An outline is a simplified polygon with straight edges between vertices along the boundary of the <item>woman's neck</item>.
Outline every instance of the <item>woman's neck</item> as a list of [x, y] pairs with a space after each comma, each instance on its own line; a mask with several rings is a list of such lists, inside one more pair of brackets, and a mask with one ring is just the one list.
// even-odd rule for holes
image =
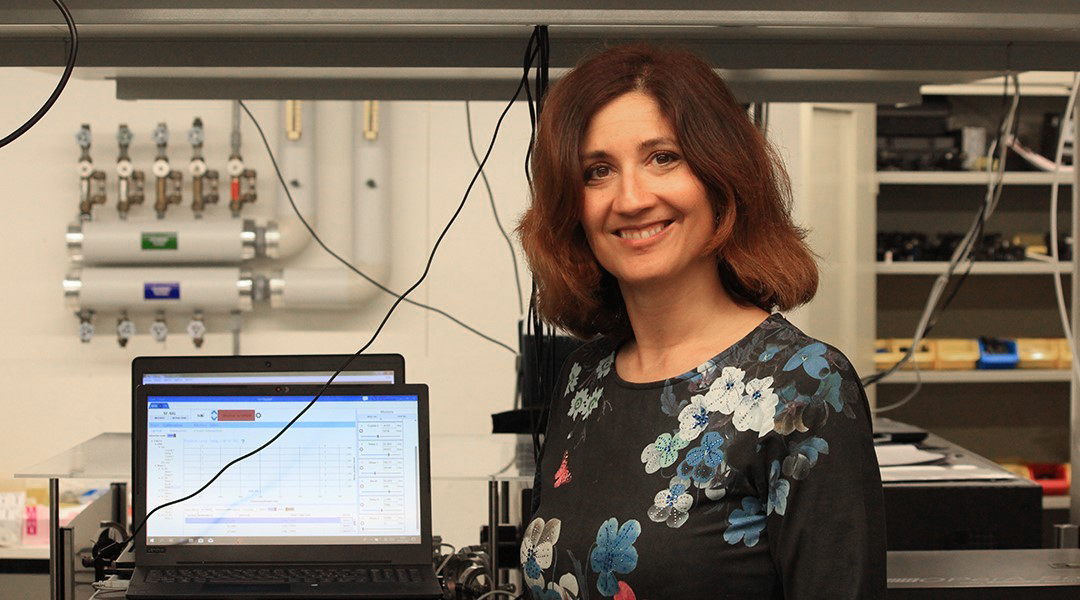
[[765, 310], [736, 302], [724, 288], [718, 276], [685, 279], [681, 285], [645, 286], [639, 289], [621, 288], [634, 335], [633, 339], [622, 347], [617, 358], [616, 367], [621, 377], [629, 381], [650, 382], [668, 378], [691, 370], [739, 340], [759, 325], [769, 315]]

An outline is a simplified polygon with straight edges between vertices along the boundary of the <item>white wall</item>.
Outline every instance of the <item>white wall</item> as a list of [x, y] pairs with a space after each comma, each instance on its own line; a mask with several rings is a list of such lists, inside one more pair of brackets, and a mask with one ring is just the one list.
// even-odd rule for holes
[[[200, 115], [207, 127], [206, 157], [210, 166], [224, 172], [231, 115], [227, 101], [117, 101], [111, 82], [72, 80], [52, 111], [24, 137], [0, 151], [0, 179], [3, 183], [0, 223], [0, 396], [5, 417], [0, 426], [0, 484], [27, 466], [101, 432], [130, 430], [130, 360], [137, 355], [229, 354], [233, 347], [227, 319], [211, 316], [205, 347], [196, 351], [183, 331], [187, 318], [170, 319], [170, 337], [163, 345], [150, 340], [146, 315], [135, 319], [141, 333], [124, 349], [116, 344], [114, 314], [96, 319], [97, 335], [89, 345], [78, 342], [75, 317], [66, 310], [60, 283], [69, 267], [64, 241], [65, 228], [76, 219], [79, 183], [74, 164], [80, 155], [74, 136], [83, 122], [91, 124], [94, 135], [93, 159], [109, 176], [109, 204], [98, 209], [102, 219], [115, 219], [115, 130], [122, 121], [134, 130], [133, 160], [147, 172], [155, 150], [148, 136], [159, 121], [168, 122], [172, 136], [170, 156], [175, 168], [185, 168], [191, 153], [185, 135], [194, 117]], [[434, 531], [456, 545], [477, 543], [479, 525], [486, 520], [486, 475], [500, 469], [513, 458], [513, 437], [490, 435], [490, 414], [513, 406], [514, 355], [425, 310], [402, 305], [370, 351], [403, 353], [410, 382], [425, 382], [431, 387]], [[388, 286], [402, 291], [420, 274], [429, 249], [461, 197], [475, 169], [466, 138], [464, 103], [397, 103], [383, 131], [392, 136], [393, 266]], [[518, 310], [509, 252], [494, 223], [484, 190], [478, 181], [466, 207], [440, 249], [427, 282], [413, 294], [516, 348]], [[264, 307], [244, 315], [243, 353], [352, 353], [368, 339], [391, 301], [383, 295], [355, 310], [323, 313], [277, 311]], [[342, 103], [326, 103], [318, 128], [319, 154], [325, 161], [317, 182], [320, 201], [319, 230], [331, 247], [348, 249], [349, 167], [335, 150], [346, 147], [351, 133], [342, 125], [349, 108]], [[487, 169], [504, 224], [513, 226], [527, 202], [523, 166], [528, 134], [528, 112], [519, 104], [509, 114]], [[56, 73], [23, 69], [0, 69], [0, 130], [11, 131], [35, 111], [55, 86]], [[276, 185], [267, 156], [245, 116], [243, 153], [247, 164], [258, 170], [260, 199], [251, 215], [272, 216]], [[503, 103], [473, 103], [474, 136], [482, 154]], [[313, 245], [289, 265], [332, 266], [332, 261]], [[250, 103], [266, 129], [271, 125], [271, 103]], [[211, 207], [207, 218], [227, 218], [226, 206]], [[186, 204], [169, 210], [188, 215]]]

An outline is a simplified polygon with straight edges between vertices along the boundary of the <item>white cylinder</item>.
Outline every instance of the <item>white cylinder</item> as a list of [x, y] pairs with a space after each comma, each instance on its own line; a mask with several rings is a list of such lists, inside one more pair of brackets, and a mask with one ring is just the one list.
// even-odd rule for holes
[[179, 309], [212, 312], [251, 311], [253, 282], [251, 274], [238, 268], [222, 267], [190, 268], [142, 268], [98, 267], [71, 274], [64, 280], [65, 294], [72, 311], [87, 310], [101, 311], [126, 310], [135, 312]]
[[110, 264], [154, 264], [235, 263], [256, 258], [256, 233], [254, 220], [229, 219], [225, 220], [168, 220], [104, 222], [92, 221], [70, 226], [66, 237], [70, 256], [74, 261], [89, 265]]
[[382, 281], [389, 275], [391, 227], [391, 211], [389, 183], [389, 135], [390, 103], [378, 102], [376, 135], [374, 139], [367, 139], [364, 134], [364, 102], [354, 102], [354, 136], [353, 229], [353, 259], [359, 268], [378, 281]]
[[369, 297], [373, 286], [351, 272], [341, 269], [286, 269], [275, 274], [270, 279], [270, 296], [271, 306], [276, 308], [338, 310], [353, 307]]
[[[304, 101], [300, 104], [301, 116], [300, 139], [289, 140], [282, 127], [277, 150], [279, 165], [293, 201], [304, 218], [314, 229], [317, 224], [316, 195], [316, 159], [315, 152], [316, 102]], [[300, 221], [289, 202], [289, 196], [281, 189], [274, 173], [277, 196], [275, 222], [268, 224], [266, 239], [267, 255], [272, 258], [288, 258], [297, 254], [311, 242], [310, 234]], [[279, 109], [282, 116], [278, 123], [284, 123], [285, 102], [281, 102]], [[342, 127], [350, 127], [349, 123], [343, 123]]]

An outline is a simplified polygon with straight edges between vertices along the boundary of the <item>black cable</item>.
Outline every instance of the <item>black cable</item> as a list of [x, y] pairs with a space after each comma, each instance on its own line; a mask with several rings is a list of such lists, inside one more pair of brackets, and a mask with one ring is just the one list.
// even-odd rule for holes
[[[497, 226], [508, 246], [513, 266], [514, 276], [517, 292], [519, 315], [524, 312], [523, 296], [516, 252], [512, 242], [500, 219], [490, 184], [485, 172], [481, 170], [481, 177], [489, 198], [491, 209]], [[470, 151], [478, 168], [480, 165], [480, 159], [475, 148], [471, 120], [470, 102], [466, 99], [465, 108]]]
[[[347, 268], [381, 290], [397, 298], [403, 297], [361, 271], [356, 267], [329, 248], [317, 234], [314, 229], [301, 213], [292, 196], [277, 163], [268, 141], [259, 123], [242, 100], [238, 103], [253, 123], [263, 142], [282, 187], [295, 214], [315, 241], [330, 255]], [[515, 354], [517, 353], [512, 347], [487, 335], [468, 325], [443, 310], [406, 298], [406, 302], [443, 316], [467, 330], [484, 339], [502, 347]]]
[[40, 121], [55, 103], [66, 86], [76, 62], [79, 41], [76, 26], [70, 12], [61, 0], [53, 0], [54, 4], [59, 8], [67, 24], [71, 39], [66, 66], [58, 83], [51, 95], [35, 114], [31, 118], [9, 135], [0, 140], [0, 149], [19, 138]]
[[[105, 555], [106, 551], [117, 556], [137, 536], [151, 516], [161, 509], [182, 503], [202, 493], [232, 466], [258, 453], [272, 444], [294, 425], [322, 396], [338, 376], [357, 358], [373, 344], [395, 310], [427, 277], [439, 246], [464, 208], [469, 195], [492, 151], [503, 120], [520, 94], [522, 87], [527, 83], [527, 77], [523, 77], [514, 94], [501, 114], [495, 126], [491, 140], [480, 166], [470, 182], [458, 206], [434, 243], [421, 275], [404, 293], [397, 297], [368, 341], [337, 370], [318, 391], [307, 405], [294, 416], [277, 434], [257, 448], [232, 460], [224, 466], [208, 481], [194, 492], [184, 497], [161, 504], [150, 511], [126, 539], [103, 548], [98, 555]], [[246, 107], [241, 102], [241, 106], [247, 112]]]

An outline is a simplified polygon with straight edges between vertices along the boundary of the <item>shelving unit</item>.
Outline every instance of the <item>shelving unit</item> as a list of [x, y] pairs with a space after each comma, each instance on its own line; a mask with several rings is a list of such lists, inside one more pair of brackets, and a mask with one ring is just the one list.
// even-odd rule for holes
[[[1040, 275], [1051, 274], [1056, 271], [1065, 275], [1071, 275], [1073, 268], [1072, 262], [1062, 262], [1054, 263], [1034, 260], [1013, 262], [975, 262], [970, 270], [970, 275]], [[880, 275], [938, 275], [944, 272], [948, 263], [936, 261], [923, 261], [921, 262], [879, 262], [876, 266], [876, 272]], [[963, 273], [966, 267], [962, 265], [957, 269], [956, 274]]]
[[[915, 172], [893, 171], [880, 171], [878, 175], [878, 183], [889, 185], [976, 185], [983, 186], [987, 185], [989, 174], [984, 172], [956, 171], [931, 171]], [[1055, 173], [1051, 172], [1005, 172], [1004, 177], [1004, 185], [1008, 186], [1023, 185], [1032, 185], [1049, 186], [1055, 179]], [[1056, 178], [1061, 185], [1071, 185], [1073, 178], [1072, 170], [1063, 170], [1056, 173]]]
[[1019, 383], [1042, 382], [1070, 382], [1070, 371], [1066, 369], [1014, 369], [992, 370], [976, 370], [922, 370], [917, 374], [913, 371], [898, 371], [880, 383], [885, 384], [913, 384], [920, 380], [925, 384], [930, 383]]
[[[1008, 370], [920, 371], [918, 378], [924, 385], [912, 401], [890, 413], [888, 417], [920, 425], [993, 460], [1038, 462], [1066, 462], [1070, 460], [1070, 371], [1066, 369], [1016, 369]], [[1013, 262], [975, 261], [956, 299], [941, 316], [929, 337], [972, 338], [986, 335], [1002, 337], [1063, 337], [1050, 275], [1058, 273], [1065, 277], [1067, 303], [1074, 263], [1026, 260]], [[877, 231], [917, 231], [930, 235], [966, 231], [983, 200], [990, 174], [984, 172], [918, 172], [878, 171]], [[1049, 230], [1049, 190], [1055, 181], [1060, 185], [1058, 221], [1061, 237], [1072, 229], [1070, 193], [1076, 176], [1071, 170], [1057, 172], [1005, 172], [1002, 202], [986, 225], [986, 233], [1001, 233], [1006, 240], [1016, 233], [1041, 233]], [[897, 262], [876, 262], [876, 329], [878, 338], [904, 338], [912, 335], [933, 281], [948, 266], [943, 262]], [[989, 126], [1001, 109], [999, 88], [997, 97], [953, 97], [956, 119], [964, 125]], [[884, 380], [876, 393], [879, 405], [889, 405], [909, 394], [917, 380], [915, 371], [901, 371]], [[1064, 97], [1026, 98], [1028, 130], [1044, 112], [1064, 109]]]

